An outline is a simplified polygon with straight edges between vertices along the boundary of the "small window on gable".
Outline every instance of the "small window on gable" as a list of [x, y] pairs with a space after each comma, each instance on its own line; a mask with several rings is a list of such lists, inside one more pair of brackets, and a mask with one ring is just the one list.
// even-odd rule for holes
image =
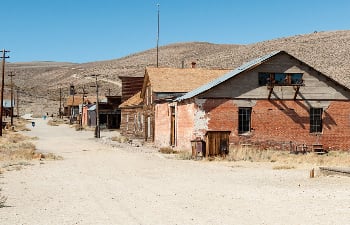
[[268, 73], [259, 73], [259, 84], [260, 86], [264, 86], [268, 84], [268, 82], [270, 79], [270, 74]]
[[322, 131], [322, 117], [323, 109], [321, 108], [310, 108], [310, 133], [321, 133]]
[[301, 73], [272, 73], [262, 72], [258, 74], [258, 76], [259, 86], [274, 85], [286, 86], [290, 85], [292, 86], [297, 85], [301, 85], [303, 84], [303, 80], [302, 78], [303, 74]]
[[281, 84], [286, 84], [287, 79], [287, 75], [283, 73], [276, 73], [275, 72], [274, 77], [275, 84], [278, 84], [283, 85]]
[[290, 75], [291, 79], [289, 80], [291, 80], [291, 84], [302, 84], [303, 82], [302, 78], [302, 74], [300, 73], [296, 73], [298, 74], [292, 74]]

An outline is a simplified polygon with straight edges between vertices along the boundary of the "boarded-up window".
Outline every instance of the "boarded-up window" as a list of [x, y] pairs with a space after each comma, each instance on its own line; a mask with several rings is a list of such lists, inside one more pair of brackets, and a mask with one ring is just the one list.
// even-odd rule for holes
[[310, 133], [321, 133], [322, 131], [322, 117], [323, 109], [321, 108], [310, 108]]
[[129, 116], [127, 113], [126, 118], [126, 130], [129, 130]]
[[241, 134], [245, 133], [250, 132], [251, 126], [251, 110], [253, 110], [249, 107], [240, 107], [239, 110], [238, 117], [239, 115], [238, 121], [239, 125], [238, 130], [239, 134]]

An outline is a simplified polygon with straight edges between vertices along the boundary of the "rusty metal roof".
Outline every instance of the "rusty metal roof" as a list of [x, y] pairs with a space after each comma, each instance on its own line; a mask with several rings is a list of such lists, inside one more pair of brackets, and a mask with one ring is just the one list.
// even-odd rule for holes
[[253, 68], [259, 65], [265, 61], [278, 54], [284, 51], [275, 51], [268, 54], [250, 61], [231, 71], [206, 84], [201, 86], [196, 89], [195, 89], [176, 99], [174, 100], [177, 101], [182, 101], [191, 98], [208, 90], [220, 84], [237, 75], [243, 72]]
[[124, 108], [133, 107], [142, 106], [143, 99], [141, 97], [141, 91], [138, 92], [128, 99], [122, 103], [119, 107], [120, 108]]
[[229, 72], [229, 70], [217, 69], [212, 69], [190, 68], [158, 68], [146, 67], [146, 73], [152, 86], [152, 91], [159, 93], [163, 92], [166, 93], [184, 93], [188, 92], [205, 84]]

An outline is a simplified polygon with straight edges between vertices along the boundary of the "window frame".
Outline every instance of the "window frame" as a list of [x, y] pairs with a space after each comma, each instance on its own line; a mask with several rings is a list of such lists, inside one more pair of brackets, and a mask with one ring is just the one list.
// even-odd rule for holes
[[323, 118], [322, 120], [323, 112], [323, 108], [310, 108], [309, 112], [310, 120], [310, 133], [313, 134], [319, 134], [323, 132]]
[[[259, 72], [258, 75], [258, 82], [259, 86], [273, 85], [280, 86], [290, 86], [303, 85], [303, 73], [279, 73], [273, 72], [275, 73], [267, 72]], [[279, 79], [276, 80], [276, 75]], [[280, 78], [282, 78], [284, 79], [280, 79]]]
[[252, 108], [250, 107], [239, 107], [238, 110], [238, 134], [241, 135], [246, 134], [251, 132], [251, 120]]

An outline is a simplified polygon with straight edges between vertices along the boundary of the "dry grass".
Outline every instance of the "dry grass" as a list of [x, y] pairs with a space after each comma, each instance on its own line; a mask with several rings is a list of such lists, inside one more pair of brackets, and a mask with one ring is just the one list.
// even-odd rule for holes
[[111, 138], [111, 140], [117, 142], [122, 143], [126, 143], [130, 140], [126, 137], [122, 136], [115, 136]]
[[190, 160], [194, 157], [192, 157], [192, 153], [188, 151], [184, 150], [185, 151], [178, 151], [176, 157], [177, 159], [184, 160]]
[[170, 147], [163, 147], [159, 149], [159, 152], [165, 154], [175, 154], [179, 153], [179, 152]]
[[49, 119], [47, 123], [49, 126], [60, 126], [58, 125], [63, 124], [66, 122], [62, 119], [56, 118], [52, 118], [54, 119]]
[[229, 155], [225, 157], [227, 161], [240, 161], [263, 162], [276, 162], [284, 166], [276, 166], [275, 170], [276, 169], [287, 169], [288, 167], [292, 167], [299, 164], [310, 164], [318, 166], [350, 166], [350, 152], [336, 151], [330, 152], [327, 154], [322, 155], [318, 155], [314, 153], [302, 154], [295, 155], [290, 153], [286, 151], [266, 150], [259, 150], [251, 148], [244, 149], [238, 148], [234, 148], [236, 149], [231, 149]]
[[5, 130], [1, 139], [0, 140], [0, 161], [4, 163], [5, 161], [3, 168], [7, 168], [7, 170], [19, 169], [23, 166], [30, 164], [27, 161], [34, 159], [53, 159], [55, 160], [62, 159], [62, 157], [51, 154], [43, 154], [35, 152], [36, 148], [32, 141], [38, 138], [36, 137], [29, 137], [17, 132], [17, 130], [25, 130], [26, 124], [28, 124], [27, 120], [17, 118], [15, 122], [15, 130]]
[[295, 169], [295, 166], [291, 165], [278, 165], [276, 166], [275, 166], [271, 169], [278, 170], [282, 170], [291, 169]]

